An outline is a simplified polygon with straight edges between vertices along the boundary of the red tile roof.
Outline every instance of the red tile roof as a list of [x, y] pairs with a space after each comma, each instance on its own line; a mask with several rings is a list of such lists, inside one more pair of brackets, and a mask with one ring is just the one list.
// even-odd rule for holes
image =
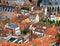
[[56, 36], [57, 34], [56, 28], [54, 27], [52, 27], [47, 29], [46, 28], [45, 33], [48, 34]]
[[4, 30], [0, 30], [0, 37], [5, 37], [10, 36], [6, 34], [10, 34], [12, 30], [10, 29], [6, 29]]

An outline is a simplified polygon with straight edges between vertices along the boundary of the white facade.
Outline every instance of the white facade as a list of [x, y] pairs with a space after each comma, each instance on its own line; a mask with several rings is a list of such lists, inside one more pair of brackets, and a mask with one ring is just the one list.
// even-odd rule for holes
[[48, 14], [47, 13], [47, 8], [45, 8], [44, 11], [44, 15]]
[[29, 28], [29, 30], [32, 30], [32, 25], [30, 25]]
[[35, 19], [35, 23], [38, 23], [39, 21], [39, 15], [37, 14]]
[[20, 28], [21, 27], [17, 27], [16, 29], [15, 27], [15, 32], [16, 30], [15, 34], [17, 35], [21, 35]]
[[55, 20], [56, 15], [55, 17], [55, 15], [50, 15], [50, 20]]
[[31, 9], [32, 12], [34, 10], [34, 6], [32, 6]]

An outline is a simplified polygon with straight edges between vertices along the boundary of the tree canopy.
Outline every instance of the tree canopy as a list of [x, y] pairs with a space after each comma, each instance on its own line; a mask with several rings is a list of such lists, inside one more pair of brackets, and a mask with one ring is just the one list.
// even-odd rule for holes
[[29, 8], [27, 7], [23, 7], [20, 9], [25, 10], [29, 10]]
[[43, 0], [38, 0], [37, 5], [38, 6], [40, 6], [40, 4], [42, 1]]
[[42, 1], [43, 0], [38, 0], [38, 3], [41, 3]]

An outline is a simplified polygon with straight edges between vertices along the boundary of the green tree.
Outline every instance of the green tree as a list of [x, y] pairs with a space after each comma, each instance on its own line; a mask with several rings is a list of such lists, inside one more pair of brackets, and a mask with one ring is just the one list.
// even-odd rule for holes
[[40, 4], [42, 1], [43, 0], [38, 0], [37, 5], [38, 6], [40, 6]]
[[59, 26], [59, 21], [56, 21], [55, 26]]
[[53, 23], [55, 23], [55, 20], [53, 20]]
[[41, 20], [44, 22], [42, 23], [47, 23], [47, 19], [45, 18]]
[[29, 8], [27, 7], [23, 7], [20, 9], [25, 10], [29, 10]]
[[60, 26], [60, 19], [58, 22], [58, 26]]
[[49, 22], [49, 18], [47, 21]]
[[60, 24], [60, 19], [59, 22]]
[[49, 23], [52, 24], [54, 23], [54, 20], [49, 20]]
[[28, 33], [26, 29], [25, 29], [21, 32], [25, 35]]

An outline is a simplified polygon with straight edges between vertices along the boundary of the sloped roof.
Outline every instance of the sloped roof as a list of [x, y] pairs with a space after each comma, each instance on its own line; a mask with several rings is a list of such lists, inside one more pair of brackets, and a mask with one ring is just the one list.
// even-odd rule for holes
[[46, 35], [47, 34], [56, 36], [57, 34], [56, 28], [54, 27], [52, 27], [45, 30]]
[[11, 32], [10, 33], [10, 29], [6, 29], [4, 30], [0, 30], [0, 37], [5, 37], [9, 36]]

